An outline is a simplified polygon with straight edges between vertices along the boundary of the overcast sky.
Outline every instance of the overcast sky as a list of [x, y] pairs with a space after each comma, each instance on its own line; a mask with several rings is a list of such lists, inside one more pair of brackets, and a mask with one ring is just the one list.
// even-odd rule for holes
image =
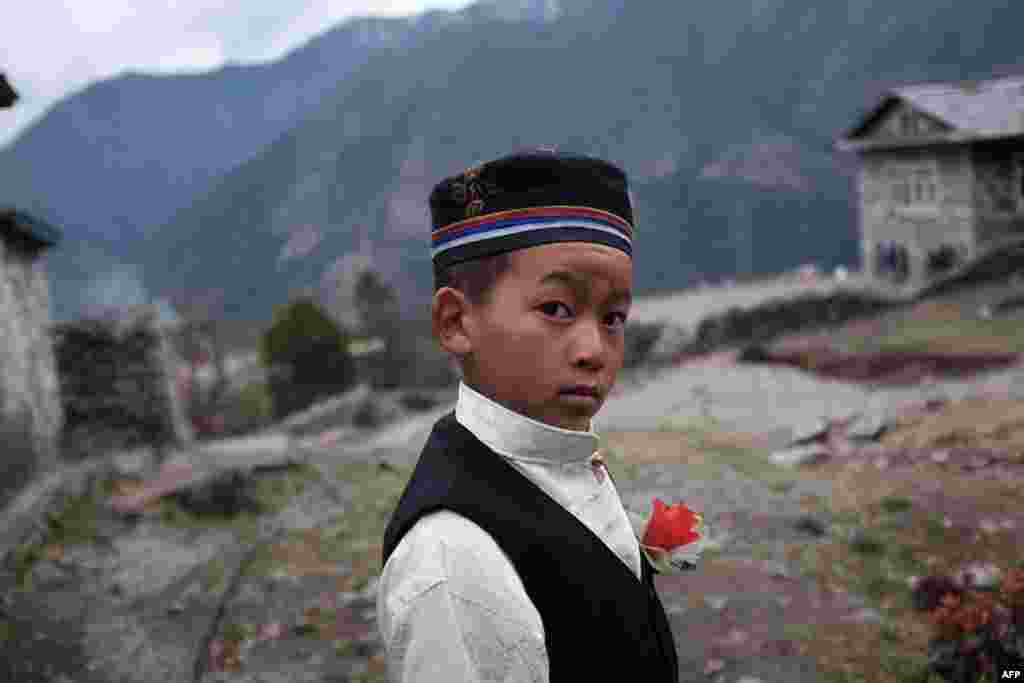
[[255, 62], [273, 60], [349, 17], [372, 15], [400, 16], [416, 14], [431, 8], [457, 9], [472, 3], [465, 0], [200, 0], [148, 0], [139, 3], [122, 0], [16, 0], [5, 12], [0, 28], [0, 67], [21, 97], [12, 109], [0, 110], [0, 148], [61, 98], [93, 82], [129, 70], [152, 72], [193, 72], [214, 69], [226, 62]]

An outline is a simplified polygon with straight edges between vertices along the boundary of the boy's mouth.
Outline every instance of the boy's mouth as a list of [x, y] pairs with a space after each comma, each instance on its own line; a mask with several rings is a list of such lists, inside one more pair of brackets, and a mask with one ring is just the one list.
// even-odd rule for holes
[[571, 386], [562, 388], [559, 393], [563, 395], [582, 396], [586, 396], [599, 399], [601, 395], [601, 393], [597, 387], [586, 385], [573, 385]]

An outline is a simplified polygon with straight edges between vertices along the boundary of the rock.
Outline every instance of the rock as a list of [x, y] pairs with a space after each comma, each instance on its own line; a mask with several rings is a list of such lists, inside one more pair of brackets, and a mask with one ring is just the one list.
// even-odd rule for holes
[[176, 492], [176, 496], [182, 507], [197, 515], [210, 515], [233, 516], [243, 512], [259, 513], [260, 507], [252, 493], [252, 488], [249, 484], [250, 478], [237, 471], [230, 471], [220, 473], [209, 479], [194, 483], [187, 488]]
[[318, 403], [306, 410], [290, 416], [280, 423], [280, 428], [294, 435], [310, 435], [332, 428], [347, 424], [351, 424], [355, 413], [371, 396], [373, 392], [368, 384], [363, 383], [343, 394]]
[[352, 425], [359, 428], [368, 429], [375, 429], [398, 419], [402, 413], [399, 403], [394, 396], [371, 394], [356, 409], [351, 418]]
[[791, 442], [794, 445], [805, 445], [824, 441], [828, 435], [830, 430], [830, 422], [826, 419], [820, 418], [814, 421], [794, 427]]
[[708, 676], [721, 670], [726, 666], [725, 662], [721, 659], [713, 658], [707, 660], [703, 671], [706, 676]]
[[141, 514], [149, 503], [183, 488], [194, 479], [195, 474], [191, 465], [178, 463], [167, 463], [161, 470], [156, 480], [148, 482], [138, 492], [128, 495], [113, 496], [110, 500], [111, 507], [114, 511], [124, 514]]
[[842, 618], [843, 621], [858, 623], [879, 623], [882, 619], [882, 615], [877, 609], [866, 607], [857, 610], [853, 613]]
[[695, 340], [692, 332], [680, 325], [666, 322], [656, 340], [647, 355], [646, 361], [657, 364], [672, 362], [679, 354], [688, 350]]
[[795, 526], [796, 529], [810, 534], [814, 536], [821, 536], [825, 535], [827, 528], [824, 522], [811, 515], [803, 515], [796, 521]]
[[728, 597], [723, 595], [705, 595], [704, 600], [713, 610], [720, 610], [724, 608], [728, 601]]
[[787, 566], [781, 562], [774, 560], [767, 560], [762, 563], [762, 567], [773, 577], [782, 578], [789, 578], [791, 574]]
[[753, 363], [755, 364], [766, 363], [771, 360], [771, 356], [763, 345], [757, 344], [752, 344], [744, 347], [737, 356], [737, 362], [742, 363]]
[[960, 572], [958, 579], [959, 583], [966, 586], [985, 588], [990, 588], [999, 585], [1002, 573], [999, 567], [990, 563], [973, 563], [964, 567]]
[[434, 408], [439, 402], [435, 397], [421, 392], [409, 392], [404, 394], [399, 398], [399, 402], [404, 409], [411, 412], [421, 412]]
[[68, 583], [72, 578], [70, 574], [59, 566], [56, 562], [46, 560], [35, 562], [32, 568], [32, 577], [34, 582], [47, 588]]
[[770, 461], [780, 466], [791, 467], [818, 464], [827, 460], [831, 457], [831, 451], [826, 447], [819, 444], [808, 444], [772, 453], [769, 457]]
[[623, 367], [629, 369], [643, 364], [648, 361], [649, 353], [662, 335], [665, 324], [661, 321], [651, 323], [634, 323], [626, 326], [624, 335], [624, 354]]
[[151, 471], [156, 462], [156, 455], [154, 450], [150, 445], [129, 451], [116, 453], [111, 456], [110, 465], [110, 474], [116, 478], [129, 478], [140, 479], [144, 478], [147, 472]]
[[845, 436], [849, 439], [864, 441], [875, 441], [884, 434], [888, 427], [885, 417], [877, 414], [871, 415], [860, 415], [845, 431]]

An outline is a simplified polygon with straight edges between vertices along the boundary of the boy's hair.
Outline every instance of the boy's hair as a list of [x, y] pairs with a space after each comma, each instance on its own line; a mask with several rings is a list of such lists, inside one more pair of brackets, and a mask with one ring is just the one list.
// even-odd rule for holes
[[449, 287], [462, 291], [474, 305], [484, 305], [490, 302], [491, 293], [498, 280], [509, 268], [511, 264], [510, 252], [503, 252], [493, 256], [456, 263], [446, 268], [434, 270], [434, 293], [444, 287]]

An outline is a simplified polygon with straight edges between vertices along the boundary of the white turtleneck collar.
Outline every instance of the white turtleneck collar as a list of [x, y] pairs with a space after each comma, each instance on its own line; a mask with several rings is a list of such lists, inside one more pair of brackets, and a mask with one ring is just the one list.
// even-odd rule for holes
[[586, 462], [598, 450], [599, 438], [591, 426], [587, 432], [564, 429], [535, 420], [505, 407], [471, 388], [464, 382], [460, 382], [455, 414], [456, 420], [474, 434], [480, 441], [501, 455], [523, 461], [555, 465]]

